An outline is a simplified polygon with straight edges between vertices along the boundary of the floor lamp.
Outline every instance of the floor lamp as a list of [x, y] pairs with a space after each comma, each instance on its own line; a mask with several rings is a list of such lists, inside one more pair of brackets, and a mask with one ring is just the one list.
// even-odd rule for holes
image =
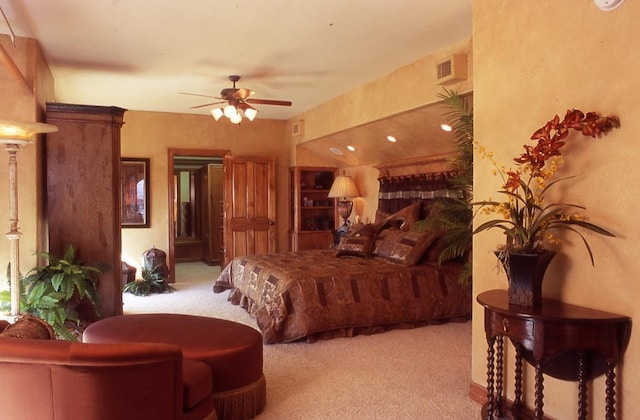
[[351, 176], [340, 175], [335, 178], [328, 195], [328, 198], [337, 198], [338, 200], [337, 205], [339, 214], [343, 219], [343, 225], [339, 227], [338, 231], [346, 233], [348, 230], [348, 219], [351, 214], [353, 206], [353, 202], [349, 198], [357, 197], [360, 195], [356, 185]]
[[17, 154], [21, 146], [31, 143], [31, 137], [38, 133], [45, 133], [59, 131], [56, 126], [48, 124], [33, 122], [23, 122], [4, 120], [0, 120], [0, 144], [4, 144], [9, 157], [9, 218], [10, 226], [9, 231], [6, 236], [10, 242], [10, 262], [11, 316], [19, 315], [20, 311], [19, 246], [20, 232], [18, 226], [18, 195], [17, 172]]

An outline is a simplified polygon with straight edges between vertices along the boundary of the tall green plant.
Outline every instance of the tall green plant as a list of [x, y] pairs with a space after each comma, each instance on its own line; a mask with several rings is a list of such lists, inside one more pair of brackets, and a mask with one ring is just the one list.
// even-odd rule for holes
[[437, 96], [442, 99], [444, 105], [448, 110], [442, 115], [446, 122], [450, 125], [455, 136], [454, 153], [451, 163], [455, 176], [448, 179], [449, 187], [460, 192], [459, 197], [438, 197], [428, 217], [420, 223], [425, 230], [438, 229], [444, 233], [439, 242], [441, 249], [437, 260], [441, 264], [446, 261], [461, 258], [465, 258], [465, 269], [461, 272], [459, 280], [463, 283], [470, 283], [472, 274], [471, 259], [473, 210], [471, 205], [473, 192], [473, 112], [470, 102], [470, 96], [464, 96], [455, 91], [444, 88], [444, 92]]
[[89, 301], [96, 315], [101, 318], [99, 296], [97, 290], [97, 274], [101, 272], [95, 267], [84, 265], [75, 260], [75, 247], [70, 245], [66, 249], [64, 256], [60, 258], [49, 253], [42, 253], [36, 254], [48, 260], [48, 265], [38, 266], [29, 271], [22, 281], [25, 288], [25, 298], [22, 303], [22, 310], [39, 317], [51, 325], [58, 337], [69, 340], [76, 340], [76, 336], [69, 328], [69, 323], [73, 323], [76, 329], [80, 329], [84, 320], [82, 320], [77, 309], [82, 301]]

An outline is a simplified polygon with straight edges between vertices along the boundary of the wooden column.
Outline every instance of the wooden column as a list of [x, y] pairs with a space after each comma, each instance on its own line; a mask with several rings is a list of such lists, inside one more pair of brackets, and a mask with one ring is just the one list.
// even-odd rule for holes
[[98, 289], [101, 299], [102, 313], [105, 317], [122, 314], [122, 290], [120, 204], [120, 134], [125, 108], [79, 105], [56, 103], [47, 103], [46, 121], [57, 126], [60, 131], [46, 135], [46, 209], [49, 239], [49, 252], [61, 256], [69, 243], [77, 247], [76, 257], [84, 263], [100, 267], [103, 271], [100, 276]]

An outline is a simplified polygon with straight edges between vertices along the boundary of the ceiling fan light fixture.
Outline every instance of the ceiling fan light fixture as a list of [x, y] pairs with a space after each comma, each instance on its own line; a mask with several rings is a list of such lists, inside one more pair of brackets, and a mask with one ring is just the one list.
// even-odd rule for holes
[[215, 121], [218, 121], [224, 114], [222, 108], [216, 108], [210, 111]]
[[227, 118], [231, 119], [235, 116], [238, 115], [238, 111], [234, 105], [230, 104], [226, 106], [225, 107], [223, 113]]

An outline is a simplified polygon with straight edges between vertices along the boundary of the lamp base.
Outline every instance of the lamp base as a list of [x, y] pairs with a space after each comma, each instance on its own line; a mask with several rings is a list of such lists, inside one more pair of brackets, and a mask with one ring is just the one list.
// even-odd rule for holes
[[344, 219], [344, 223], [336, 230], [338, 233], [347, 233], [349, 229], [349, 221], [346, 219]]
[[343, 218], [343, 225], [339, 227], [338, 231], [344, 231], [344, 232], [348, 231], [349, 222], [348, 219], [352, 212], [353, 206], [353, 202], [348, 200], [341, 200], [337, 202], [338, 211], [339, 215]]

